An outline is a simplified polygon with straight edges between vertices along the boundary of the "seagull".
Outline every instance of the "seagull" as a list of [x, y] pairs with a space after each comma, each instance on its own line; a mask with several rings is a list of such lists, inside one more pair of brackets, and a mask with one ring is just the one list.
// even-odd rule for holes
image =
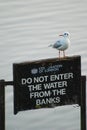
[[69, 36], [70, 38], [70, 33], [69, 32], [65, 32], [62, 34], [58, 36], [63, 36], [57, 40], [59, 41], [57, 41], [53, 44], [50, 45], [50, 47], [54, 47], [52, 48], [59, 50], [59, 59], [60, 57], [60, 51], [64, 52], [63, 53], [63, 57], [65, 57], [65, 51], [68, 47], [70, 43]]

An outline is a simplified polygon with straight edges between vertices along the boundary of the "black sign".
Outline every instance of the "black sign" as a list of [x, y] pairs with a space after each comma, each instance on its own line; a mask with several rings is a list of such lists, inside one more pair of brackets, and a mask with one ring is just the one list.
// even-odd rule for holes
[[48, 59], [30, 62], [18, 63], [13, 64], [13, 70], [14, 88], [14, 114], [15, 114], [19, 111], [21, 111], [31, 109], [45, 108], [58, 106], [70, 104], [79, 104], [80, 106], [80, 99], [81, 81], [80, 83], [81, 77], [81, 60], [80, 56], [73, 56], [75, 57], [70, 57], [58, 59], [59, 58]]

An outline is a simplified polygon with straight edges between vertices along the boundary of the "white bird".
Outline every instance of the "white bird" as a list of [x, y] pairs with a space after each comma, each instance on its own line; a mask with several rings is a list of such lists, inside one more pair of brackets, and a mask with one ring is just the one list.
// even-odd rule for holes
[[65, 32], [61, 35], [58, 36], [62, 36], [57, 42], [51, 45], [50, 46], [58, 50], [59, 50], [59, 59], [60, 57], [60, 51], [64, 52], [63, 53], [63, 57], [65, 57], [65, 51], [68, 47], [70, 43], [69, 36], [70, 38], [70, 33], [69, 32]]

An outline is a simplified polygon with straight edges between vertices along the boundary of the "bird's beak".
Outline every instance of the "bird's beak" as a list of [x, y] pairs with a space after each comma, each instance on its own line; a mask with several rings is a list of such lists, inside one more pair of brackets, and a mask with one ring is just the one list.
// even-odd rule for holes
[[62, 34], [58, 36], [63, 36], [63, 34]]

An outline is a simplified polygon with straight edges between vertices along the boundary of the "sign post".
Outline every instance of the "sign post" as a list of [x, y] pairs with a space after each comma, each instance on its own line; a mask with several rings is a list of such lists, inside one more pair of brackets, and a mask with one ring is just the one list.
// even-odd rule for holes
[[10, 81], [0, 80], [0, 130], [5, 130], [5, 86], [9, 85], [13, 85], [13, 81]]
[[0, 130], [5, 130], [5, 91], [4, 80], [0, 80]]
[[82, 76], [81, 79], [81, 130], [86, 130], [86, 76]]
[[81, 98], [81, 60], [80, 56], [74, 56], [76, 57], [71, 57], [60, 59], [56, 58], [43, 60], [31, 62], [18, 63], [17, 65], [16, 62], [13, 66], [13, 70], [14, 88], [14, 114], [17, 114], [18, 111], [41, 108], [53, 107], [58, 106], [72, 104], [77, 104], [82, 105], [80, 104]]

